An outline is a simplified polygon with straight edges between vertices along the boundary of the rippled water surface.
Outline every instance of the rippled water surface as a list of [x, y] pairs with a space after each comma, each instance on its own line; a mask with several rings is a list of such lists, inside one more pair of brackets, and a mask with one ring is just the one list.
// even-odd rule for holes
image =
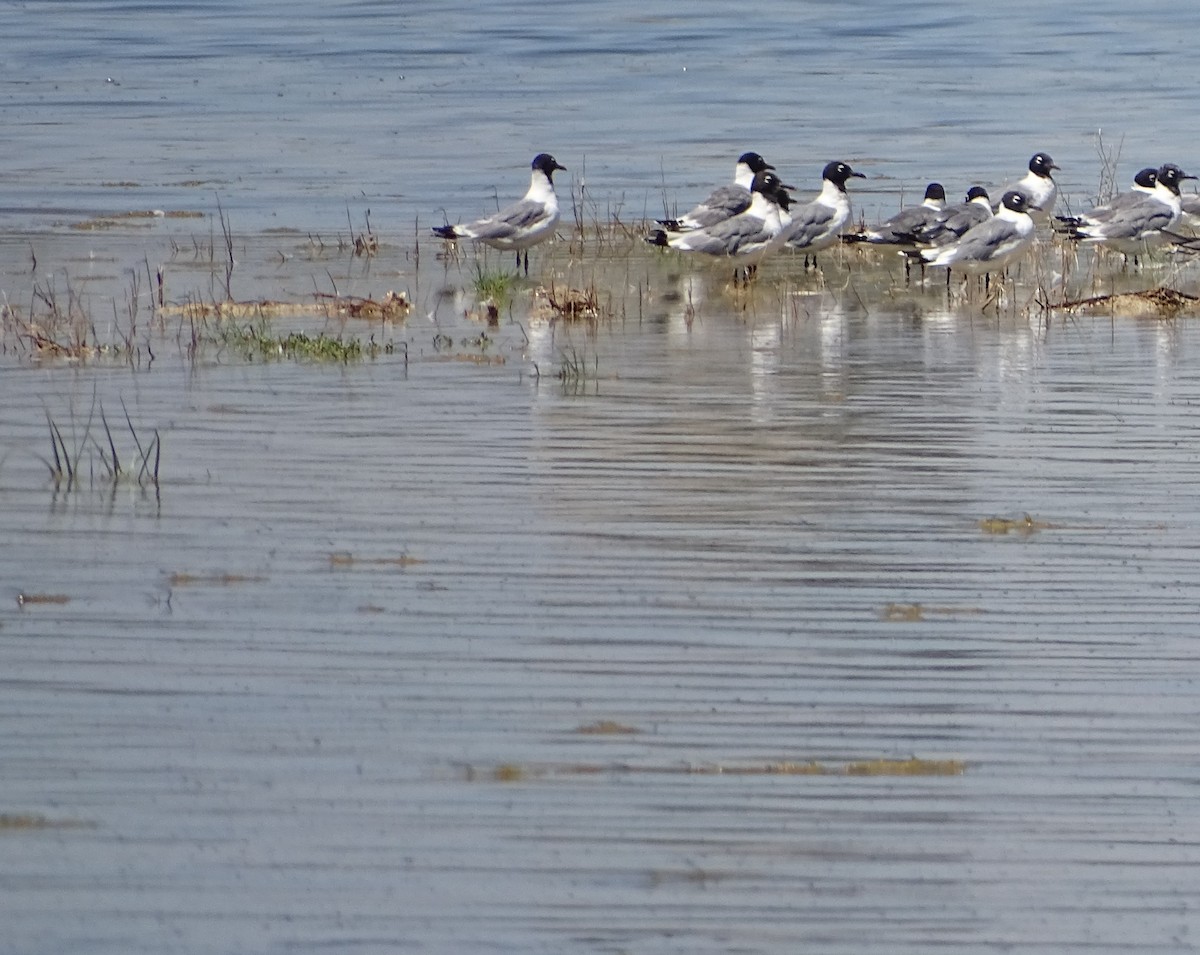
[[[1183, 30], [1164, 32], [1107, 2], [1073, 14], [1019, 3], [1008, 18], [869, 3], [765, 8], [540, 5], [535, 12], [359, 3], [307, 9], [263, 4], [4, 4], [0, 84], [10, 145], [0, 212], [0, 831], [0, 951], [17, 953], [306, 952], [1179, 952], [1197, 949], [1200, 830], [1198, 327], [1193, 319], [1041, 311], [1027, 274], [998, 306], [903, 282], [898, 266], [832, 254], [821, 277], [770, 262], [751, 291], [730, 290], [724, 272], [650, 253], [617, 230], [540, 250], [489, 326], [471, 287], [507, 256], [441, 258], [412, 223], [486, 206], [546, 142], [590, 190], [596, 221], [691, 197], [725, 169], [745, 139], [805, 170], [837, 148], [878, 175], [861, 201], [885, 207], [933, 165], [1002, 178], [1035, 148], [1052, 148], [1078, 197], [1096, 186], [1095, 126], [1119, 113], [1120, 134], [1189, 161], [1183, 95], [1142, 82], [1188, 63]], [[242, 300], [409, 294], [408, 319], [385, 323], [294, 314], [233, 324], [375, 343], [370, 357], [346, 362], [267, 360], [176, 307], [225, 292], [224, 215], [232, 224], [229, 291]], [[599, 321], [550, 321], [539, 285], [599, 291]], [[113, 448], [126, 466], [158, 435], [160, 483], [106, 479]], [[1196, 285], [1195, 266], [1158, 263], [1091, 282]], [[57, 314], [71, 334], [110, 349], [56, 357], [36, 344]], [[354, 256], [343, 239], [365, 228], [367, 208], [383, 240], [376, 256]], [[1125, 75], [1084, 69], [1120, 38]], [[56, 445], [79, 463], [73, 484], [50, 480]], [[195, 218], [96, 218], [153, 208], [201, 213]]]
[[976, 181], [994, 188], [1021, 174], [1031, 153], [1046, 149], [1058, 160], [1063, 191], [1082, 209], [1099, 186], [1098, 129], [1120, 156], [1121, 183], [1146, 164], [1198, 164], [1193, 118], [1199, 8], [1103, 0], [1083, 6], [1019, 1], [982, 10], [944, 1], [907, 5], [880, 2], [714, 3], [543, 2], [531, 7], [372, 2], [286, 3], [276, 1], [187, 3], [57, 0], [0, 4], [0, 93], [7, 133], [0, 208], [10, 224], [43, 223], [130, 207], [212, 210], [218, 196], [243, 228], [291, 227], [328, 232], [369, 207], [382, 230], [407, 234], [412, 222], [467, 217], [524, 185], [523, 167], [541, 149], [552, 151], [599, 205], [636, 216], [691, 197], [727, 177], [734, 157], [749, 147], [763, 152], [802, 192], [815, 187], [826, 160], [847, 158], [873, 178], [862, 189], [862, 207], [892, 211], [896, 194], [938, 178], [957, 196]]

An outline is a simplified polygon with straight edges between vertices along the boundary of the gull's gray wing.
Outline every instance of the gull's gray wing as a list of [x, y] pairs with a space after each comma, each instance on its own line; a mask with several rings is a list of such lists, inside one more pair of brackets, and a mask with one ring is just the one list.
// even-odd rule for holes
[[944, 211], [922, 205], [904, 209], [884, 222], [866, 231], [864, 235], [867, 242], [875, 244], [911, 244], [916, 233], [933, 225], [944, 216]]
[[956, 262], [971, 262], [986, 263], [1007, 254], [1022, 241], [1022, 236], [1014, 224], [1006, 219], [994, 217], [969, 230], [963, 235], [943, 264], [952, 264]]
[[1138, 202], [1130, 202], [1120, 205], [1112, 204], [1102, 211], [1098, 209], [1083, 217], [1083, 222], [1078, 231], [1087, 237], [1117, 239], [1139, 239], [1147, 234], [1169, 227], [1174, 217], [1174, 209], [1148, 195]]
[[973, 227], [991, 218], [992, 213], [979, 202], [969, 202], [951, 208], [944, 217], [914, 232], [914, 238], [919, 242], [934, 246], [948, 245], [958, 239]]
[[549, 219], [549, 211], [543, 203], [532, 200], [521, 200], [503, 209], [495, 215], [459, 227], [459, 231], [470, 238], [485, 241], [493, 241], [510, 239]]
[[667, 228], [673, 231], [686, 231], [707, 228], [746, 211], [751, 204], [752, 198], [751, 191], [737, 184], [730, 184], [716, 189], [703, 201], [679, 219], [658, 220]]
[[836, 210], [820, 202], [811, 202], [793, 212], [791, 224], [788, 228], [788, 244], [803, 248], [826, 234], [836, 215]]
[[671, 240], [671, 245], [678, 249], [718, 256], [735, 256], [748, 253], [773, 238], [773, 233], [768, 230], [764, 221], [756, 216], [739, 215], [720, 222], [705, 230], [684, 233]]

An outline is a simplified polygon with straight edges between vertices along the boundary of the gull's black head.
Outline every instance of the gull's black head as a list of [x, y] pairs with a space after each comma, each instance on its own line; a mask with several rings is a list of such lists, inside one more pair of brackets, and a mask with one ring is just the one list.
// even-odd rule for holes
[[790, 187], [776, 179], [772, 191], [768, 194], [784, 212], [789, 211], [793, 198], [789, 191]]
[[1158, 172], [1155, 168], [1147, 167], [1135, 174], [1134, 181], [1136, 185], [1145, 189], [1153, 189], [1157, 180]]
[[566, 167], [559, 164], [550, 154], [544, 153], [539, 153], [533, 160], [531, 165], [534, 170], [539, 170], [545, 174], [547, 178], [552, 180], [553, 171], [562, 170], [566, 171]]
[[781, 187], [782, 183], [778, 176], [772, 171], [768, 169], [759, 171], [755, 173], [751, 187], [751, 192], [758, 192], [769, 197], [773, 197], [773, 193]]
[[840, 161], [835, 161], [827, 164], [823, 171], [823, 179], [831, 182], [844, 192], [847, 180], [852, 177], [865, 178], [864, 174], [853, 171], [849, 165]]
[[1180, 167], [1174, 164], [1168, 163], [1159, 168], [1157, 175], [1157, 182], [1165, 186], [1173, 192], [1179, 194], [1179, 183], [1186, 179], [1195, 179], [1197, 177], [1186, 174]]
[[975, 199], [981, 198], [988, 201], [990, 198], [987, 192], [983, 187], [977, 185], [970, 188], [966, 196], [966, 201], [969, 202]]
[[1027, 197], [1019, 191], [1015, 190], [1010, 190], [1004, 194], [1001, 201], [1001, 205], [1014, 212], [1023, 213], [1028, 211], [1029, 207], [1029, 203]]
[[776, 168], [767, 162], [759, 153], [751, 151], [743, 153], [738, 159], [738, 163], [746, 165], [751, 171], [756, 174], [765, 170], [773, 170]]
[[932, 182], [927, 185], [925, 193], [925, 200], [937, 200], [944, 201], [946, 197], [944, 188], [940, 183]]
[[1029, 170], [1036, 175], [1042, 177], [1051, 178], [1051, 171], [1059, 168], [1048, 154], [1040, 152], [1033, 155], [1029, 163]]

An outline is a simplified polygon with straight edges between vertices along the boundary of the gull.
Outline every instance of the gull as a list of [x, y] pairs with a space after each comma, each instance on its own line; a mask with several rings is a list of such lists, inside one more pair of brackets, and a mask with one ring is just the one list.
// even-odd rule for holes
[[926, 188], [923, 201], [918, 205], [901, 209], [898, 213], [881, 223], [861, 232], [844, 235], [843, 240], [850, 243], [867, 243], [877, 245], [887, 245], [911, 248], [914, 244], [913, 233], [940, 220], [946, 212], [946, 197], [944, 187], [939, 183], [931, 181]]
[[[1103, 245], [1130, 256], [1163, 244], [1182, 217], [1182, 203], [1178, 183], [1191, 177], [1175, 164], [1165, 164], [1157, 170], [1150, 192], [1143, 183], [1139, 190], [1122, 194], [1112, 201], [1074, 219], [1064, 220], [1068, 227], [1067, 235], [1083, 243]], [[1139, 174], [1144, 184], [1147, 180], [1144, 172]]]
[[751, 202], [746, 210], [707, 227], [684, 232], [671, 232], [661, 229], [653, 231], [647, 238], [648, 243], [685, 252], [696, 252], [712, 256], [723, 256], [739, 260], [748, 279], [762, 259], [783, 245], [785, 238], [783, 217], [791, 200], [786, 187], [771, 170], [763, 170], [755, 174], [751, 187]]
[[1191, 192], [1190, 194], [1181, 196], [1182, 210], [1183, 216], [1185, 223], [1194, 228], [1200, 227], [1200, 195]]
[[845, 162], [835, 161], [827, 164], [823, 169], [821, 191], [815, 199], [791, 212], [791, 221], [785, 231], [788, 247], [805, 252], [805, 267], [811, 254], [815, 265], [815, 253], [836, 243], [844, 226], [850, 218], [851, 210], [845, 185], [848, 179], [853, 177], [866, 178], [863, 174], [852, 170]]
[[915, 244], [931, 247], [945, 246], [957, 240], [972, 227], [992, 218], [993, 212], [988, 193], [983, 187], [976, 185], [969, 189], [964, 202], [947, 207], [939, 220], [917, 230], [913, 236]]
[[1146, 197], [1156, 195], [1158, 168], [1146, 167], [1136, 173], [1130, 191], [1113, 197], [1109, 202], [1097, 206], [1089, 213], [1077, 216], [1056, 216], [1057, 230], [1069, 232], [1089, 223], [1101, 221], [1115, 211], [1135, 206], [1145, 201]]
[[528, 275], [528, 249], [552, 236], [559, 219], [559, 207], [552, 180], [554, 171], [567, 169], [546, 153], [539, 153], [531, 162], [532, 171], [529, 189], [522, 199], [491, 216], [460, 225], [445, 225], [433, 228], [434, 235], [447, 240], [471, 239], [501, 250], [515, 250], [519, 269], [523, 250], [525, 275]]
[[734, 183], [717, 188], [703, 201], [683, 216], [676, 219], [658, 219], [658, 223], [668, 232], [685, 232], [704, 228], [746, 211], [752, 202], [751, 187], [756, 173], [775, 169], [759, 153], [750, 151], [742, 154], [735, 165]]
[[1033, 241], [1035, 226], [1030, 214], [1028, 201], [1022, 192], [1014, 189], [1005, 193], [995, 215], [969, 229], [953, 243], [940, 247], [922, 249], [919, 254], [929, 265], [960, 269], [972, 274], [987, 273], [999, 270], [1024, 252]]
[[[858, 233], [844, 234], [841, 239], [848, 243], [867, 243], [873, 245], [889, 246], [901, 252], [911, 251], [916, 248], [914, 232], [939, 221], [946, 211], [946, 200], [944, 187], [940, 183], [932, 182], [927, 185], [923, 200], [919, 205], [903, 208], [892, 217], [877, 225]], [[911, 260], [905, 256], [905, 277], [909, 278]]]
[[1026, 175], [1014, 185], [1008, 188], [1022, 193], [1025, 197], [1029, 214], [1039, 222], [1046, 221], [1052, 212], [1057, 196], [1057, 185], [1051, 175], [1052, 171], [1059, 168], [1047, 153], [1038, 152], [1031, 157]]

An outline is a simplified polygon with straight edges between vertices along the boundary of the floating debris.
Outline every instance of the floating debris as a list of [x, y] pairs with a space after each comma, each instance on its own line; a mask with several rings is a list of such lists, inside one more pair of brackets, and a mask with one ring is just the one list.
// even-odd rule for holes
[[0, 813], [0, 832], [9, 831], [26, 831], [76, 829], [86, 829], [95, 828], [97, 824], [85, 820], [73, 819], [52, 819], [40, 814], [14, 813]]
[[404, 320], [411, 310], [412, 304], [406, 292], [397, 292], [389, 290], [380, 301], [367, 297], [330, 295], [322, 292], [317, 295], [318, 303], [327, 303], [336, 314], [365, 320], [392, 321]]
[[935, 615], [948, 617], [983, 613], [982, 609], [977, 607], [962, 607], [925, 605], [918, 603], [890, 603], [885, 605], [880, 614], [882, 619], [893, 622], [915, 622], [925, 620], [928, 616]]
[[885, 758], [847, 762], [843, 764], [829, 764], [814, 760], [804, 761], [785, 761], [743, 765], [706, 764], [650, 765], [576, 763], [523, 765], [515, 763], [503, 763], [485, 770], [467, 766], [465, 774], [466, 781], [516, 782], [577, 776], [608, 775], [797, 776], [907, 776], [938, 777], [963, 775], [968, 767], [965, 761], [954, 759], [929, 759], [911, 757], [902, 759]]
[[29, 594], [22, 592], [17, 595], [16, 600], [18, 607], [24, 607], [34, 605], [64, 605], [70, 602], [71, 597], [61, 594], [39, 593], [33, 593]]
[[70, 228], [79, 231], [95, 231], [112, 228], [124, 223], [146, 221], [160, 219], [190, 219], [203, 218], [205, 214], [201, 212], [186, 210], [133, 210], [125, 212], [101, 216], [71, 224]]
[[910, 604], [888, 603], [884, 608], [881, 614], [883, 620], [899, 622], [916, 622], [924, 619], [924, 610], [920, 604]]
[[981, 531], [987, 534], [998, 535], [1004, 535], [1014, 533], [1029, 535], [1041, 530], [1052, 528], [1056, 525], [1034, 519], [1031, 515], [1025, 514], [1022, 518], [1012, 519], [997, 517], [990, 517], [982, 519], [978, 522]]
[[1098, 311], [1119, 314], [1123, 317], [1175, 317], [1185, 311], [1200, 311], [1200, 297], [1181, 292], [1170, 288], [1161, 287], [1147, 290], [1104, 295], [1063, 303], [1056, 307], [1071, 311]]
[[539, 288], [535, 294], [539, 299], [543, 299], [553, 317], [569, 320], [594, 319], [600, 317], [600, 308], [597, 291], [594, 285], [585, 290], [570, 288], [561, 289], [552, 284], [549, 289]]
[[288, 302], [280, 300], [189, 302], [179, 305], [164, 305], [159, 310], [163, 316], [193, 319], [235, 319], [297, 317], [347, 317], [371, 320], [398, 321], [407, 317], [413, 306], [406, 292], [388, 291], [381, 300], [365, 297], [317, 293], [312, 302]]
[[641, 732], [635, 727], [630, 726], [611, 720], [600, 720], [595, 722], [578, 726], [575, 732], [586, 735], [632, 735]]
[[168, 583], [174, 587], [197, 586], [232, 586], [244, 584], [265, 582], [267, 578], [263, 576], [246, 575], [227, 573], [223, 574], [203, 575], [184, 573], [172, 573], [168, 578]]
[[350, 568], [356, 566], [389, 567], [401, 569], [426, 563], [423, 559], [405, 555], [393, 557], [377, 557], [369, 558], [357, 557], [348, 552], [338, 551], [330, 554], [328, 559], [331, 567], [336, 568]]

